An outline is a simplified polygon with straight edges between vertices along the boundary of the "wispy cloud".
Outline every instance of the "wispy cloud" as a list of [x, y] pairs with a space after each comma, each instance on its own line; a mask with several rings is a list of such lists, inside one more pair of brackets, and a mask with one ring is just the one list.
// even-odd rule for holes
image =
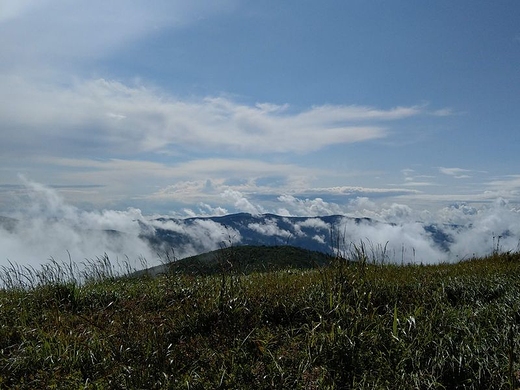
[[414, 169], [407, 168], [400, 170], [404, 177], [404, 183], [400, 185], [407, 187], [425, 187], [434, 186], [438, 185], [432, 180], [436, 177], [430, 175], [426, 175], [417, 173]]
[[58, 0], [4, 0], [2, 4], [2, 11], [0, 15], [0, 48], [6, 61], [2, 61], [0, 68], [7, 69], [13, 67], [26, 71], [37, 63], [39, 69], [48, 71], [50, 66], [63, 70], [72, 64], [77, 64], [89, 59], [105, 56], [131, 41], [154, 34], [165, 28], [179, 28], [194, 23], [209, 15], [225, 12], [233, 8], [234, 1], [223, 0], [218, 3], [206, 0], [186, 1], [174, 0], [170, 1], [158, 0], [151, 7], [148, 2], [139, 0], [116, 0], [108, 2], [99, 0], [70, 2]]
[[277, 174], [286, 176], [292, 174], [296, 175], [309, 176], [324, 174], [325, 171], [313, 168], [305, 168], [294, 164], [272, 163], [256, 159], [234, 158], [203, 158], [177, 162], [157, 162], [145, 160], [127, 159], [83, 159], [51, 157], [36, 158], [36, 162], [62, 168], [67, 168], [73, 171], [78, 171], [76, 177], [81, 178], [85, 182], [91, 177], [103, 178], [105, 174], [111, 179], [116, 175], [130, 175], [134, 177], [144, 175], [149, 175], [161, 178], [184, 178], [194, 180], [205, 180], [210, 176], [215, 178], [224, 177], [229, 179], [238, 178], [257, 178], [267, 176], [272, 176]]
[[379, 194], [390, 195], [397, 195], [405, 193], [415, 193], [414, 190], [395, 188], [384, 188], [370, 187], [348, 186], [334, 186], [332, 187], [320, 187], [307, 189], [299, 194], [306, 195], [316, 194], [337, 195], [343, 195], [350, 196], [354, 195], [359, 196], [369, 194], [375, 195]]
[[414, 187], [424, 187], [435, 186], [436, 184], [432, 182], [422, 181], [415, 181], [414, 179], [410, 178], [403, 184], [402, 183], [403, 186]]
[[515, 198], [520, 194], [520, 175], [509, 175], [497, 178], [486, 183], [487, 188], [493, 193], [497, 196], [504, 196], [509, 197], [511, 196]]
[[[417, 190], [393, 186], [385, 187], [340, 186], [320, 187], [314, 185], [321, 180], [330, 177], [336, 178], [337, 173], [323, 169], [303, 167], [293, 164], [272, 163], [255, 159], [217, 158], [200, 159], [182, 162], [160, 162], [114, 159], [103, 160], [50, 157], [36, 158], [38, 165], [45, 166], [48, 172], [54, 169], [59, 191], [70, 200], [89, 203], [95, 207], [103, 207], [104, 202], [113, 205], [117, 203], [125, 207], [136, 201], [140, 207], [148, 206], [155, 210], [172, 209], [173, 205], [191, 209], [202, 203], [216, 208], [221, 206], [229, 210], [247, 211], [252, 213], [261, 212], [261, 208], [246, 207], [245, 203], [236, 203], [231, 196], [222, 196], [222, 194], [233, 194], [237, 192], [257, 200], [266, 206], [281, 195], [293, 196], [302, 199], [311, 199], [314, 206], [300, 204], [299, 210], [306, 209], [314, 215], [320, 210], [317, 199], [321, 199], [325, 202], [345, 203], [358, 196], [368, 196], [381, 199], [417, 193]], [[14, 200], [13, 184], [4, 189]], [[195, 210], [199, 215], [209, 211]], [[278, 205], [277, 211], [283, 206]], [[134, 183], [139, 183], [137, 189]], [[120, 203], [126, 197], [126, 202]]]
[[456, 114], [452, 108], [445, 108], [441, 109], [435, 110], [432, 112], [432, 115], [442, 117], [451, 116]]
[[248, 224], [248, 228], [254, 231], [263, 235], [270, 236], [277, 236], [287, 238], [293, 235], [291, 232], [280, 228], [277, 224], [275, 220], [271, 219], [267, 219], [263, 223], [257, 222]]
[[[5, 103], [0, 109], [0, 113], [8, 130], [8, 142], [3, 144], [6, 151], [14, 146], [64, 154], [76, 151], [79, 144], [84, 154], [96, 152], [101, 154], [110, 152], [122, 155], [129, 153], [160, 152], [173, 153], [184, 150], [210, 151], [218, 148], [235, 154], [254, 153], [311, 152], [332, 145], [367, 141], [387, 136], [387, 128], [380, 124], [421, 114], [420, 109], [413, 107], [384, 110], [371, 107], [349, 106], [316, 106], [296, 113], [282, 108], [274, 109], [272, 104], [262, 105], [239, 103], [224, 97], [209, 97], [200, 99], [182, 100], [149, 86], [139, 85], [130, 86], [120, 82], [101, 79], [79, 82], [68, 85], [40, 85], [14, 77], [0, 77], [1, 92], [0, 96]], [[48, 140], [42, 150], [43, 138]], [[20, 128], [25, 132], [22, 139]]]
[[467, 174], [473, 171], [471, 171], [471, 170], [459, 168], [453, 168], [439, 167], [439, 170], [442, 174], [454, 177], [455, 178], [460, 179], [471, 178], [471, 176]]

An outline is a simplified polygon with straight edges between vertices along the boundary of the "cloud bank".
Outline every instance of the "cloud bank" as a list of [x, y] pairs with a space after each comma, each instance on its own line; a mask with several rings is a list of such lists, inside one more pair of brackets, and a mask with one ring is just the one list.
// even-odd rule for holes
[[[464, 204], [456, 204], [442, 209], [436, 214], [416, 210], [401, 204], [378, 205], [365, 198], [358, 197], [344, 206], [325, 202], [320, 199], [304, 200], [291, 196], [279, 197], [278, 202], [283, 204], [287, 217], [264, 216], [269, 210], [262, 209], [242, 193], [228, 194], [234, 201], [243, 205], [245, 211], [257, 211], [258, 218], [245, 223], [242, 228], [269, 238], [269, 242], [289, 243], [306, 238], [347, 256], [363, 244], [370, 258], [399, 263], [426, 263], [451, 262], [477, 256], [485, 256], [497, 251], [518, 251], [520, 242], [520, 211], [502, 199], [481, 207]], [[66, 203], [57, 191], [24, 179], [24, 189], [19, 210], [11, 215], [12, 219], [4, 218], [0, 220], [0, 265], [6, 265], [10, 261], [26, 266], [37, 267], [51, 258], [60, 261], [68, 261], [69, 257], [77, 264], [107, 254], [114, 262], [127, 261], [138, 269], [141, 265], [139, 260], [145, 257], [149, 266], [159, 264], [164, 258], [164, 251], [173, 249], [173, 255], [179, 258], [217, 249], [223, 245], [239, 245], [242, 241], [241, 230], [210, 219], [185, 219], [143, 215], [139, 209], [130, 208], [125, 211], [106, 210], [98, 211], [85, 211]], [[184, 238], [176, 248], [152, 246], [145, 236], [153, 235], [159, 228], [163, 235], [179, 234]], [[223, 214], [225, 209], [201, 203], [201, 210]], [[330, 223], [319, 217], [333, 214], [344, 215]], [[298, 214], [313, 210], [315, 215]], [[288, 218], [297, 215], [301, 218]]]
[[69, 257], [78, 264], [107, 255], [114, 263], [127, 261], [132, 267], [139, 267], [141, 258], [153, 260], [156, 256], [145, 242], [139, 239], [140, 230], [139, 221], [144, 219], [139, 209], [130, 209], [125, 212], [110, 210], [87, 212], [67, 204], [56, 191], [36, 183], [25, 180], [25, 189], [19, 210], [11, 215], [13, 223], [0, 226], [0, 265], [6, 265], [8, 261], [23, 265], [36, 267], [52, 258], [59, 262], [68, 261]]

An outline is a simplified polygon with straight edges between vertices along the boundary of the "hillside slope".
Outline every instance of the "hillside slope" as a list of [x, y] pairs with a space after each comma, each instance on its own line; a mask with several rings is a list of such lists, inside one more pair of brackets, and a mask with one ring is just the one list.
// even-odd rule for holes
[[[58, 389], [361, 389], [518, 389], [520, 384], [520, 335], [520, 253], [509, 253], [451, 264], [398, 266], [335, 261], [331, 266], [295, 272], [278, 271], [249, 273], [226, 273], [213, 276], [171, 273], [157, 277], [96, 277], [84, 285], [59, 279], [62, 270], [46, 268], [57, 278], [38, 279], [32, 287], [0, 289], [0, 388], [33, 389], [53, 388]], [[258, 258], [279, 260], [275, 264], [283, 263], [276, 251], [289, 255], [293, 248], [264, 248], [248, 248], [250, 254], [259, 253]], [[214, 259], [202, 257], [199, 264], [214, 264]], [[5, 279], [5, 269], [0, 271], [0, 279]], [[295, 263], [306, 266], [305, 260]], [[30, 270], [17, 268], [22, 273]]]
[[309, 269], [330, 264], [333, 257], [324, 253], [291, 246], [261, 246], [245, 245], [247, 246], [229, 247], [174, 261], [133, 273], [134, 276], [146, 275], [153, 276], [166, 273], [181, 273], [195, 275], [211, 275], [226, 272], [241, 274], [248, 274], [254, 272], [267, 272], [285, 269]]

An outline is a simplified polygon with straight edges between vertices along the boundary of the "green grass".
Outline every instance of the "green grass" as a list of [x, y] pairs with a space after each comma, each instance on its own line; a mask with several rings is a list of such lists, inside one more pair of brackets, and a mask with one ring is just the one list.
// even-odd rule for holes
[[[223, 267], [221, 274], [199, 275], [175, 272], [157, 277], [118, 277], [112, 274], [110, 263], [95, 269], [94, 276], [83, 283], [64, 277], [73, 271], [46, 271], [54, 277], [19, 276], [27, 269], [18, 269], [18, 280], [32, 280], [24, 284], [12, 284], [0, 292], [0, 388], [110, 389], [269, 389], [276, 388], [299, 389], [510, 389], [519, 387], [520, 254], [510, 253], [452, 264], [395, 266], [331, 259], [331, 265], [316, 268], [244, 273], [236, 267]], [[17, 281], [13, 268], [9, 279], [4, 268], [4, 279]], [[228, 264], [224, 255], [217, 261]]]

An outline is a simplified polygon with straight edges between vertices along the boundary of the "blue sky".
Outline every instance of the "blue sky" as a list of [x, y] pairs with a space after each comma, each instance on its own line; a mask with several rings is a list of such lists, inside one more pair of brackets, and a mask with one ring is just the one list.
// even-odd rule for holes
[[519, 134], [520, 112], [520, 3], [477, 1], [255, 1], [133, 1], [5, 0], [0, 3], [0, 199], [0, 213], [8, 214], [19, 208], [29, 181], [55, 188], [69, 204], [88, 210], [139, 208], [145, 214], [194, 215], [230, 213], [240, 211], [291, 214], [373, 213], [388, 210], [424, 217], [461, 203], [482, 206], [501, 198], [514, 209], [520, 198]]

